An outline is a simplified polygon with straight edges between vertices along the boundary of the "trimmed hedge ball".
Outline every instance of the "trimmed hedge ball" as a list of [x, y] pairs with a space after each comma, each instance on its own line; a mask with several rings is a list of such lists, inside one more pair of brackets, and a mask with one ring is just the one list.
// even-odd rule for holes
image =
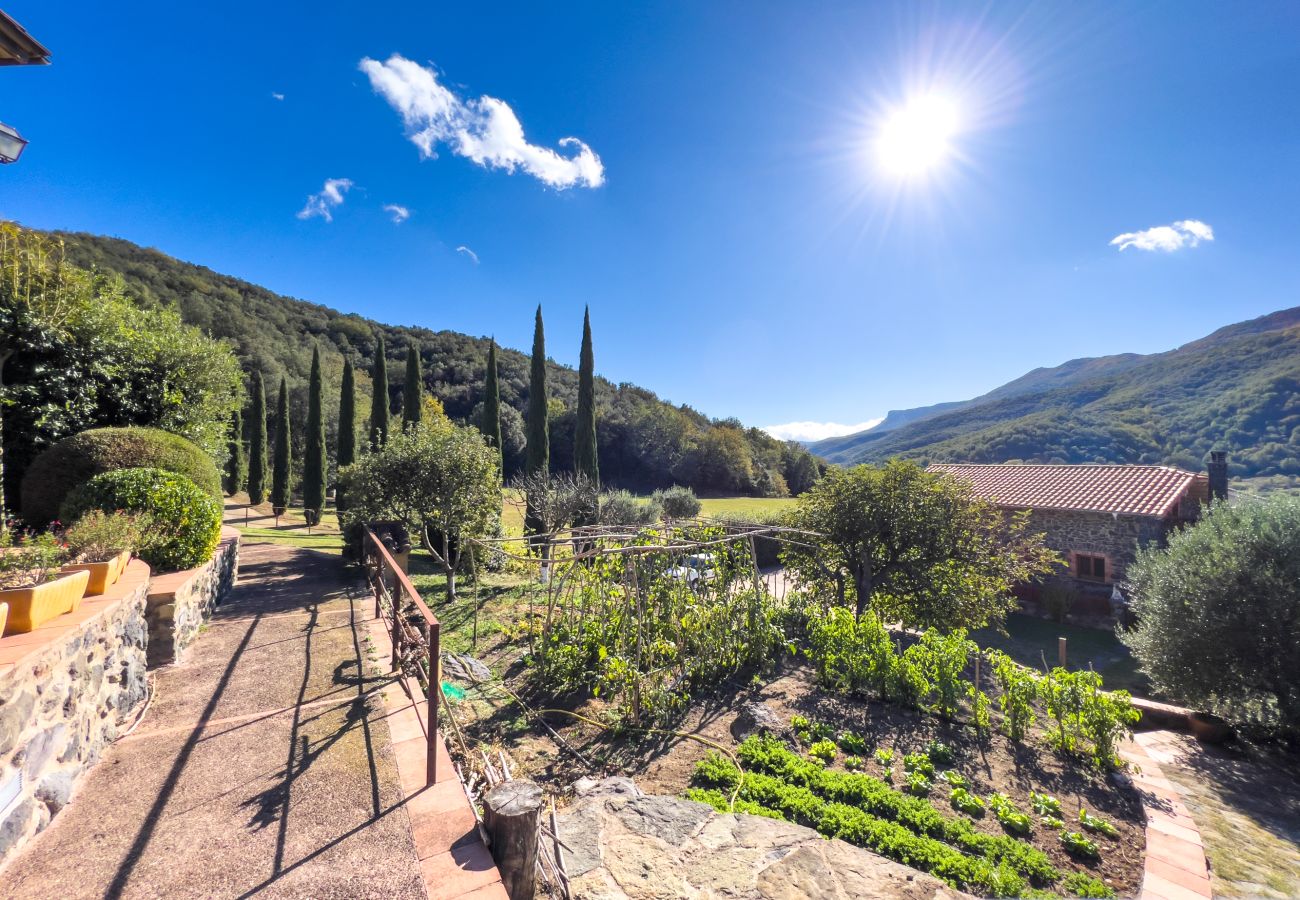
[[99, 474], [120, 469], [147, 467], [160, 469], [184, 475], [217, 500], [221, 499], [221, 480], [216, 465], [201, 448], [182, 437], [159, 429], [142, 427], [91, 429], [65, 438], [44, 451], [32, 461], [23, 478], [21, 497], [22, 516], [30, 525], [43, 526], [55, 519], [68, 492]]
[[127, 468], [97, 475], [69, 493], [60, 511], [64, 521], [74, 522], [89, 510], [98, 509], [106, 512], [123, 511], [141, 514], [146, 519], [142, 544], [138, 554], [157, 571], [173, 571], [197, 567], [208, 562], [220, 539], [222, 505], [185, 476], [155, 468]]

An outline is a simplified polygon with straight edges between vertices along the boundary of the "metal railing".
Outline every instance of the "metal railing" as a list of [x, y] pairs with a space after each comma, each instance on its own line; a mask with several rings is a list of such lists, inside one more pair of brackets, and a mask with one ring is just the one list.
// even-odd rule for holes
[[436, 779], [440, 688], [440, 624], [381, 539], [367, 526], [364, 539], [364, 559], [367, 576], [375, 601], [375, 616], [385, 620], [392, 646], [392, 669], [402, 675], [408, 695], [416, 701], [406, 677], [413, 676], [425, 693], [427, 715], [423, 723], [427, 741], [426, 785], [433, 785]]

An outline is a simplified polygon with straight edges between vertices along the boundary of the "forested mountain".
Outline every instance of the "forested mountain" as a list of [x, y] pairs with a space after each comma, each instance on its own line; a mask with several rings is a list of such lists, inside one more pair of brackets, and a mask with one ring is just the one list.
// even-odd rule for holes
[[[390, 377], [390, 410], [398, 410], [406, 349], [413, 340], [419, 345], [425, 385], [455, 420], [475, 421], [481, 404], [488, 340], [459, 333], [389, 325], [275, 293], [258, 286], [120, 239], [78, 233], [55, 232], [65, 243], [69, 263], [124, 278], [127, 295], [142, 306], [174, 308], [185, 321], [231, 343], [248, 372], [260, 369], [271, 392], [285, 374], [291, 391], [291, 433], [296, 441], [305, 433], [306, 393], [313, 346], [322, 346], [328, 439], [332, 447], [337, 432], [339, 388], [345, 355], [357, 366], [359, 418], [364, 424], [371, 390], [368, 377], [378, 334], [383, 334]], [[704, 493], [776, 495], [804, 490], [817, 477], [818, 464], [801, 446], [780, 442], [735, 420], [712, 420], [686, 405], [675, 406], [634, 385], [596, 379], [599, 467], [605, 483], [639, 489], [686, 484]], [[522, 414], [528, 399], [528, 357], [504, 347], [498, 355], [507, 477], [522, 461], [524, 433]], [[555, 468], [571, 468], [578, 373], [550, 361], [548, 365], [552, 459]], [[549, 340], [579, 342], [581, 322], [547, 321]], [[600, 331], [594, 339], [599, 362]]]
[[890, 414], [903, 422], [817, 443], [810, 449], [829, 461], [847, 464], [904, 456], [922, 461], [1163, 463], [1199, 470], [1210, 448], [1228, 450], [1233, 475], [1240, 477], [1300, 476], [1300, 306], [1229, 326], [1172, 351], [1149, 355], [1129, 354], [1074, 360], [1057, 367], [1037, 369], [974, 400]]

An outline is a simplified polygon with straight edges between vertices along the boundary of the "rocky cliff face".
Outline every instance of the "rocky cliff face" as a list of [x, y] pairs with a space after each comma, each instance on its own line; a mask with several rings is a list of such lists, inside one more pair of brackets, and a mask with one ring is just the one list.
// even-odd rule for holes
[[838, 840], [826, 840], [813, 830], [785, 822], [742, 814], [721, 814], [703, 804], [672, 797], [644, 795], [629, 779], [578, 782], [579, 799], [559, 817], [561, 839], [571, 849], [564, 853], [574, 897], [590, 900], [668, 900], [713, 897], [792, 900], [842, 900], [860, 897], [881, 897], [933, 900], [967, 897], [934, 878]]

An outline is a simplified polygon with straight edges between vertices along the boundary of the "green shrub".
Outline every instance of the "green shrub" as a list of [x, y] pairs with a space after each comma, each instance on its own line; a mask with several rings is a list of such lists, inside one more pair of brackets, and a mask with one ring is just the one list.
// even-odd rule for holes
[[620, 489], [602, 494], [599, 503], [599, 519], [601, 524], [641, 526], [655, 524], [661, 517], [661, 507], [655, 499], [643, 501], [629, 491]]
[[146, 519], [140, 556], [157, 571], [171, 571], [196, 567], [206, 562], [216, 548], [220, 536], [222, 505], [184, 476], [155, 468], [129, 468], [105, 473], [96, 476], [70, 493], [64, 502], [61, 515], [72, 522], [93, 509], [111, 512], [120, 510], [140, 514]]
[[23, 478], [21, 498], [23, 516], [27, 522], [43, 526], [59, 517], [63, 502], [70, 491], [99, 474], [115, 470], [144, 467], [164, 470], [185, 476], [215, 499], [221, 499], [221, 478], [212, 458], [196, 445], [177, 435], [156, 428], [129, 427], [92, 429], [70, 436], [51, 446], [32, 461]]
[[0, 528], [0, 590], [36, 586], [53, 577], [66, 558], [66, 550], [58, 544], [52, 535], [42, 534], [26, 538], [17, 535], [12, 529]]
[[698, 516], [701, 509], [701, 503], [689, 486], [675, 485], [669, 488], [657, 490], [652, 494], [652, 499], [657, 500], [665, 517], [673, 519], [684, 518], [692, 518]]
[[1014, 742], [1023, 742], [1035, 720], [1036, 714], [1033, 704], [1039, 693], [1037, 676], [1031, 671], [1015, 662], [1012, 658], [1000, 651], [990, 651], [990, 660], [1000, 691], [998, 702], [1003, 718], [1003, 729]]
[[63, 531], [61, 536], [73, 561], [80, 563], [91, 563], [108, 561], [125, 551], [138, 549], [142, 543], [143, 531], [140, 516], [132, 513], [118, 512], [105, 512], [99, 509], [91, 509]]
[[705, 788], [691, 787], [683, 794], [686, 799], [707, 804], [720, 812], [726, 813], [731, 812], [742, 813], [780, 820], [785, 818], [779, 811], [769, 809], [751, 801], [738, 798], [735, 802], [733, 809], [729, 796], [714, 788]]
[[1067, 896], [1086, 898], [1100, 898], [1104, 900], [1115, 897], [1115, 891], [1098, 879], [1086, 873], [1075, 872], [1067, 874], [1061, 883], [1061, 888]]

